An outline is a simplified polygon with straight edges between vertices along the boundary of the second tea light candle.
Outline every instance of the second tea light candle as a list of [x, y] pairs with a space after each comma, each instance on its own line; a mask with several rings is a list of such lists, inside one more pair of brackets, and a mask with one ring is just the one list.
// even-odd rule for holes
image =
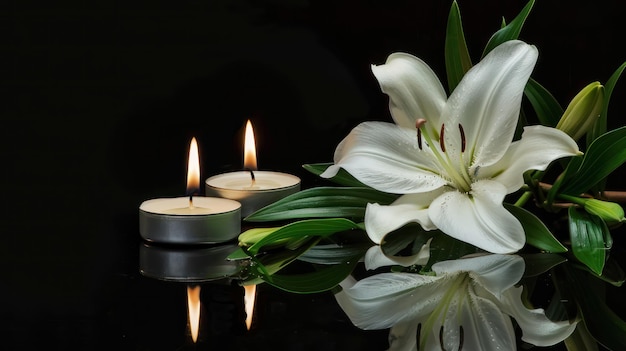
[[216, 196], [225, 198], [235, 200], [241, 203], [241, 216], [245, 217], [262, 208], [300, 190], [300, 178], [290, 174], [271, 171], [257, 171], [256, 151], [253, 128], [249, 120], [246, 125], [244, 148], [244, 167], [248, 170], [219, 174], [206, 179], [205, 190], [207, 196]]
[[251, 173], [246, 171], [240, 171], [221, 174], [211, 177], [206, 180], [206, 192], [207, 196], [216, 196], [234, 200], [240, 202], [242, 207], [241, 210], [242, 217], [246, 217], [257, 210], [281, 199], [300, 190], [300, 179], [296, 176], [284, 173], [268, 171], [255, 171], [254, 174], [255, 179], [253, 183], [251, 177]]

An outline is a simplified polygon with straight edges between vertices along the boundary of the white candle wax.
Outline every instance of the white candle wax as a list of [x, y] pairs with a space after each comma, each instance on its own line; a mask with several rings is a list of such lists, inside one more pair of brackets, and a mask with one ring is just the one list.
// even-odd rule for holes
[[244, 217], [263, 207], [268, 205], [286, 196], [294, 193], [300, 190], [300, 178], [290, 174], [268, 171], [254, 171], [254, 182], [249, 171], [239, 171], [216, 175], [211, 177], [206, 180], [206, 192], [207, 196], [217, 196], [235, 200], [241, 202], [242, 206], [242, 210], [241, 215]]
[[143, 202], [140, 207], [140, 233], [144, 239], [149, 241], [169, 243], [219, 243], [234, 239], [240, 232], [240, 218], [241, 204], [236, 201], [226, 199], [195, 196], [192, 201], [193, 207], [190, 207], [189, 197], [163, 198], [148, 200]]

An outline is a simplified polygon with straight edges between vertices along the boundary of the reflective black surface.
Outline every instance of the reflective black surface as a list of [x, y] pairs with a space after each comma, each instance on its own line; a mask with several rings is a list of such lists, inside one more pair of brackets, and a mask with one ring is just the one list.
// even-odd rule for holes
[[[303, 189], [321, 183], [300, 169], [301, 163], [330, 162], [336, 145], [358, 121], [389, 120], [387, 100], [370, 72], [371, 63], [382, 63], [390, 52], [405, 51], [423, 58], [443, 79], [444, 71], [443, 48], [448, 1], [159, 1], [45, 2], [13, 0], [0, 4], [0, 118], [1, 176], [3, 207], [0, 228], [0, 349], [93, 350], [171, 350], [191, 348], [186, 329], [185, 284], [142, 276], [139, 271], [138, 205], [145, 199], [184, 194], [186, 148], [192, 135], [199, 138], [203, 177], [241, 167], [241, 134], [245, 120], [251, 118], [255, 124], [260, 168], [293, 173], [303, 178]], [[250, 333], [243, 327], [242, 292], [234, 283], [203, 283], [204, 320], [198, 349], [353, 350], [384, 350], [387, 332], [362, 332], [351, 326], [329, 293], [298, 297], [261, 285], [258, 317]], [[520, 37], [539, 48], [540, 56], [534, 75], [563, 105], [588, 82], [606, 79], [626, 59], [625, 32], [623, 24], [624, 6], [618, 0], [601, 2], [571, 1], [537, 2]], [[501, 15], [510, 21], [526, 1], [459, 1], [472, 57], [477, 61], [490, 35], [499, 27]], [[626, 83], [618, 82], [610, 108], [615, 126], [624, 124]], [[621, 171], [609, 182], [613, 189], [624, 190]], [[623, 245], [623, 239], [615, 237], [616, 246]]]

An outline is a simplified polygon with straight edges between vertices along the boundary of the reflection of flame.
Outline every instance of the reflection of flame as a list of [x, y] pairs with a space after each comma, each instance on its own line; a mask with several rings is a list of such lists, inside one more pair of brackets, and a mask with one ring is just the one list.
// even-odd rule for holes
[[188, 168], [187, 179], [187, 194], [191, 195], [199, 190], [200, 184], [200, 173], [199, 158], [197, 141], [194, 136], [191, 141], [190, 145], [189, 154]]
[[256, 285], [243, 286], [245, 291], [244, 300], [246, 316], [246, 324], [247, 330], [250, 330], [251, 325], [253, 316], [255, 302], [256, 294]]
[[188, 313], [190, 327], [192, 339], [194, 343], [197, 341], [199, 325], [200, 313], [200, 286], [188, 286], [187, 289]]
[[254, 134], [251, 122], [248, 119], [246, 126], [245, 134], [244, 151], [244, 168], [255, 171], [257, 167], [256, 151]]

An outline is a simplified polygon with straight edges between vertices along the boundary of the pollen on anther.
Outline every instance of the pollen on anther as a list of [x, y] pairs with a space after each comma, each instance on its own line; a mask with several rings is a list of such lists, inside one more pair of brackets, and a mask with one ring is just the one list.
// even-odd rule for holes
[[459, 128], [461, 139], [461, 152], [464, 152], [466, 147], [466, 139], [465, 135], [464, 130], [461, 124], [459, 124]]
[[426, 119], [420, 118], [418, 119], [417, 119], [415, 124], [416, 128], [416, 129], [420, 129], [427, 121]]

